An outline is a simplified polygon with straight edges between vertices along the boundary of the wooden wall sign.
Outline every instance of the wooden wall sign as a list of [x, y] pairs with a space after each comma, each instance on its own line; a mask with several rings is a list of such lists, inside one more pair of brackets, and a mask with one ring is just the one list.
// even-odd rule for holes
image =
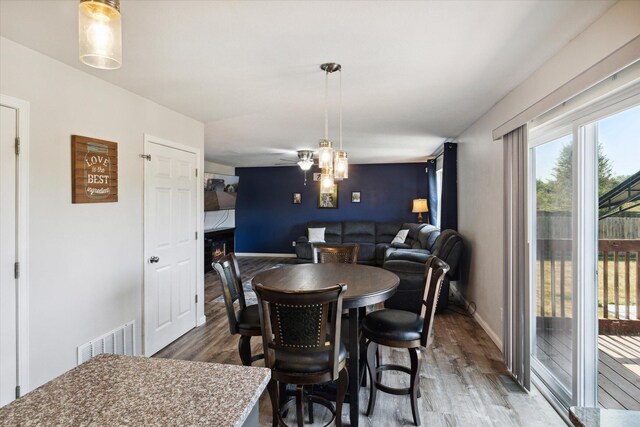
[[95, 203], [118, 202], [118, 170], [117, 147], [116, 143], [76, 135], [72, 135], [72, 203]]

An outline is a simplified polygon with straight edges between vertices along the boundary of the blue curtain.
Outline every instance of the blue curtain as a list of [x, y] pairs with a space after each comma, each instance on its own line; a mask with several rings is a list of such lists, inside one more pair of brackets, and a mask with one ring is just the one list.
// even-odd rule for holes
[[440, 222], [442, 230], [448, 229], [452, 229], [457, 231], [458, 227], [457, 187], [457, 144], [453, 143], [446, 143], [444, 147], [443, 160], [442, 194], [441, 207], [441, 220]]
[[428, 211], [429, 219], [429, 223], [433, 225], [437, 224], [437, 210], [439, 201], [438, 200], [437, 188], [436, 165], [436, 160], [429, 160], [427, 163], [427, 173], [428, 187], [427, 196], [429, 212]]

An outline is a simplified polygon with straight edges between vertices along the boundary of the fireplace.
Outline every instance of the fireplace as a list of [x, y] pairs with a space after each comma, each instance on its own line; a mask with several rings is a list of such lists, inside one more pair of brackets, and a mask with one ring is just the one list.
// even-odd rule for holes
[[211, 240], [211, 250], [212, 254], [211, 256], [212, 262], [216, 262], [224, 256], [226, 255], [226, 241], [224, 240], [219, 241], [213, 240]]
[[235, 228], [219, 228], [217, 229], [205, 230], [204, 247], [204, 265], [205, 273], [212, 270], [212, 263], [217, 261], [227, 254], [234, 251]]

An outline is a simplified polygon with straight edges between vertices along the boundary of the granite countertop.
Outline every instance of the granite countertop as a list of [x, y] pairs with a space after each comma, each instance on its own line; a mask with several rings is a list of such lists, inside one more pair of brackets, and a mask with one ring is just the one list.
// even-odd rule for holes
[[128, 425], [132, 426], [153, 425], [191, 426], [196, 425], [225, 426], [241, 426], [262, 394], [270, 378], [270, 370], [264, 368], [164, 359], [110, 355], [99, 355], [0, 409], [0, 425], [24, 426], [47, 425]]
[[570, 419], [574, 426], [581, 427], [635, 427], [640, 426], [640, 411], [603, 409], [599, 408], [583, 407], [571, 406], [569, 413]]

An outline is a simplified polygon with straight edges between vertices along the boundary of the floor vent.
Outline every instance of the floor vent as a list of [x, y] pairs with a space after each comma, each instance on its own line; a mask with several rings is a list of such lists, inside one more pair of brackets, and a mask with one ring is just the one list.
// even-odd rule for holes
[[105, 353], [123, 355], [134, 355], [134, 320], [89, 342], [78, 347], [77, 352], [78, 352], [77, 361], [78, 365], [86, 361], [99, 354]]

